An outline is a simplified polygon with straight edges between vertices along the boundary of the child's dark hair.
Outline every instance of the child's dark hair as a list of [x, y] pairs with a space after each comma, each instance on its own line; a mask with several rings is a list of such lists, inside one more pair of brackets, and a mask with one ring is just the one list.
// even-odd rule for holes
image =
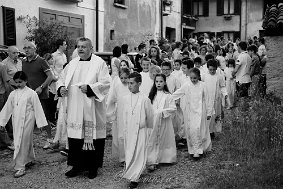
[[130, 69], [128, 68], [122, 68], [120, 69], [119, 70], [119, 76], [120, 76], [124, 73], [129, 76], [130, 74]]
[[48, 53], [44, 54], [43, 58], [45, 61], [49, 61], [52, 57], [52, 54], [51, 53]]
[[138, 82], [142, 82], [142, 79], [141, 74], [135, 71], [136, 72], [131, 73], [129, 76], [129, 78], [134, 78], [135, 82], [140, 83]]
[[243, 41], [239, 42], [238, 46], [244, 51], [246, 51], [248, 45], [247, 42]]
[[151, 59], [148, 57], [145, 57], [141, 58], [141, 63], [142, 65], [143, 61], [151, 62]]
[[121, 59], [120, 66], [122, 62], [125, 62], [128, 68], [129, 68], [129, 62], [128, 61], [123, 59], [122, 61]]
[[205, 55], [205, 61], [210, 61], [208, 60], [214, 59], [214, 58], [213, 54], [209, 54]]
[[166, 66], [168, 66], [171, 70], [172, 68], [172, 64], [170, 62], [166, 61], [164, 61], [163, 63], [162, 61], [161, 67]]
[[181, 66], [181, 60], [179, 59], [177, 59], [173, 62], [175, 63], [179, 63]]
[[247, 47], [247, 51], [253, 51], [255, 53], [259, 52], [258, 51], [258, 49], [256, 45], [249, 45], [251, 46]]
[[235, 68], [235, 60], [233, 59], [229, 59], [227, 62], [228, 68], [230, 64], [231, 65]]
[[194, 63], [192, 59], [188, 58], [184, 58], [182, 61], [182, 64], [186, 65], [188, 69], [190, 69], [194, 67]]
[[213, 59], [209, 59], [211, 60], [208, 60], [207, 64], [207, 68], [209, 68], [211, 66], [217, 69], [218, 65], [218, 64], [217, 60]]
[[222, 51], [222, 56], [225, 57], [226, 57], [226, 52], [224, 48], [221, 48], [220, 51]]
[[28, 78], [26, 74], [24, 74], [26, 73], [22, 71], [18, 71], [18, 73], [17, 71], [13, 77], [13, 80], [19, 79], [24, 81], [28, 81]]
[[[155, 84], [157, 76], [158, 77], [162, 77], [165, 83], [166, 83], [166, 79], [166, 76], [163, 74], [156, 74], [155, 79], [154, 77], [154, 82], [149, 94], [149, 97], [148, 97], [151, 101], [152, 105], [153, 103], [153, 101], [157, 93], [157, 88]], [[163, 89], [164, 92], [170, 93], [168, 88], [167, 84], [165, 84], [164, 88]]]
[[197, 63], [202, 63], [202, 59], [200, 57], [196, 57], [194, 60], [194, 64]]
[[201, 79], [200, 70], [197, 68], [193, 68], [189, 71], [197, 75], [200, 81]]

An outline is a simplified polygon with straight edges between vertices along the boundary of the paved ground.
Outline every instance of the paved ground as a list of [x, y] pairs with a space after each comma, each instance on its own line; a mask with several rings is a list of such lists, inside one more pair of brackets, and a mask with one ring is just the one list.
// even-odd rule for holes
[[[11, 188], [16, 189], [25, 188], [45, 188], [64, 189], [70, 188], [74, 189], [78, 188], [83, 189], [91, 188], [100, 189], [104, 188], [115, 189], [122, 189], [127, 188], [128, 182], [125, 180], [120, 178], [119, 176], [122, 170], [117, 161], [111, 157], [111, 138], [106, 139], [106, 148], [105, 152], [104, 165], [103, 169], [99, 171], [98, 177], [92, 180], [88, 179], [85, 175], [79, 176], [75, 178], [66, 178], [64, 173], [71, 168], [66, 165], [66, 157], [60, 155], [60, 153], [42, 149], [43, 143], [43, 134], [35, 134], [34, 139], [35, 150], [37, 159], [36, 164], [31, 169], [27, 170], [27, 174], [23, 177], [19, 178], [13, 178], [14, 171], [11, 167], [11, 163], [13, 152], [6, 150], [0, 151], [0, 188], [10, 189]], [[214, 160], [220, 149], [219, 141], [217, 140], [213, 142], [213, 151], [208, 154], [205, 158], [197, 162], [191, 160], [185, 157], [187, 152], [186, 149], [178, 149], [178, 162], [174, 165], [164, 165], [154, 172], [150, 173], [145, 172], [142, 176], [139, 188], [154, 189], [160, 188], [171, 189], [175, 188], [182, 189], [196, 188], [203, 178], [202, 177], [203, 171], [208, 171], [213, 165]]]

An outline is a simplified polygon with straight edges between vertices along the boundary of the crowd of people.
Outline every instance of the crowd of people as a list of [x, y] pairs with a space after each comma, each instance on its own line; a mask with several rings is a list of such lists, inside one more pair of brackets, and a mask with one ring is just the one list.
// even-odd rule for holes
[[[158, 45], [155, 40], [150, 40], [148, 45], [142, 42], [137, 48], [138, 52], [133, 62], [127, 55], [128, 51], [128, 45], [116, 46], [113, 50], [113, 57], [109, 66], [99, 57], [93, 54], [92, 43], [88, 38], [79, 38], [71, 60], [68, 64], [64, 52], [67, 47], [66, 40], [57, 40], [57, 52], [44, 54], [43, 58], [36, 54], [36, 45], [32, 42], [25, 43], [24, 48], [26, 56], [23, 60], [18, 59], [19, 50], [14, 46], [9, 47], [8, 52], [9, 56], [0, 63], [0, 105], [1, 109], [0, 118], [0, 147], [6, 147], [14, 151], [13, 161], [16, 172], [14, 177], [20, 177], [26, 174], [26, 168], [34, 164], [35, 156], [33, 148], [33, 131], [35, 126], [46, 129], [47, 137], [43, 149], [61, 149], [61, 154], [67, 156], [67, 164], [73, 167], [64, 174], [68, 177], [74, 177], [87, 170], [89, 179], [97, 178], [97, 170], [103, 166], [103, 160], [107, 125], [112, 125], [112, 154], [124, 169], [122, 177], [130, 180], [129, 188], [136, 188], [141, 174], [146, 169], [151, 172], [159, 168], [160, 163], [172, 164], [178, 162], [177, 153], [178, 147], [187, 147], [188, 151], [187, 157], [197, 161], [207, 152], [211, 150], [213, 140], [222, 129], [222, 122], [225, 108], [230, 109], [235, 107], [237, 99], [256, 98], [261, 98], [265, 96], [266, 86], [266, 50], [263, 38], [244, 41], [237, 39], [233, 42], [222, 38], [210, 38], [206, 34], [202, 37], [170, 43], [166, 41], [160, 41]], [[51, 128], [56, 126], [56, 134], [52, 139]]]

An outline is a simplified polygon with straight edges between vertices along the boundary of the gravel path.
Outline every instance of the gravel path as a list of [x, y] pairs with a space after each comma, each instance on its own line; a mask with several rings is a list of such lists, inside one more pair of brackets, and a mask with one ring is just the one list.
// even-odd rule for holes
[[[71, 168], [66, 165], [66, 158], [57, 152], [55, 153], [49, 150], [43, 150], [42, 148], [44, 141], [43, 134], [34, 134], [34, 143], [36, 156], [37, 160], [35, 165], [31, 168], [27, 170], [27, 175], [17, 179], [13, 177], [14, 170], [11, 168], [12, 152], [8, 150], [0, 151], [0, 188], [9, 189], [32, 188], [65, 189], [70, 188], [74, 189], [78, 188], [83, 189], [94, 188], [100, 189], [104, 188], [109, 189], [122, 189], [127, 188], [128, 183], [125, 179], [120, 179], [119, 174], [121, 173], [122, 169], [116, 159], [111, 158], [111, 138], [106, 139], [106, 144], [103, 169], [99, 170], [98, 177], [92, 180], [89, 179], [84, 175], [73, 178], [66, 178], [64, 173]], [[214, 160], [221, 150], [219, 139], [213, 142], [213, 151], [206, 155], [206, 157], [197, 162], [191, 160], [185, 157], [187, 150], [185, 149], [178, 149], [177, 159], [178, 158], [176, 165], [163, 165], [159, 167], [159, 169], [152, 173], [147, 173], [147, 170], [142, 176], [139, 188], [154, 189], [162, 188], [167, 189], [183, 189], [198, 188], [198, 185], [203, 179], [202, 175], [203, 171], [208, 171], [213, 165]]]

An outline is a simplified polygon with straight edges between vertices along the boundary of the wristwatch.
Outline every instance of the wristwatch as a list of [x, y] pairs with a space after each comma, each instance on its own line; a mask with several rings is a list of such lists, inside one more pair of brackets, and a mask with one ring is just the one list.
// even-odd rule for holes
[[39, 86], [42, 88], [40, 89], [43, 89], [43, 85]]

